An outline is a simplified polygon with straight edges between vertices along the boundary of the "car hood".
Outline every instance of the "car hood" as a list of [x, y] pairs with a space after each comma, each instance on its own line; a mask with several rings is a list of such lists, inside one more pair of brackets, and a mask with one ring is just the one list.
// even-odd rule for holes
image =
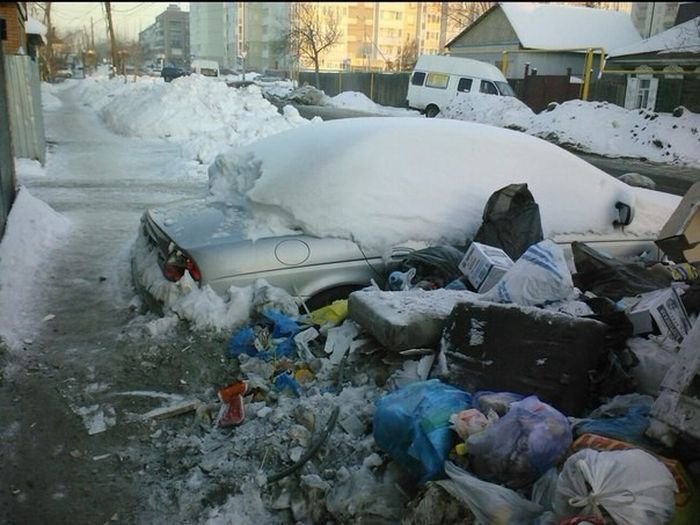
[[244, 206], [235, 206], [201, 199], [195, 200], [181, 201], [167, 207], [149, 209], [146, 213], [146, 218], [172, 241], [182, 249], [189, 251], [205, 245], [210, 246], [229, 243], [246, 239], [244, 235], [246, 220], [251, 216]]

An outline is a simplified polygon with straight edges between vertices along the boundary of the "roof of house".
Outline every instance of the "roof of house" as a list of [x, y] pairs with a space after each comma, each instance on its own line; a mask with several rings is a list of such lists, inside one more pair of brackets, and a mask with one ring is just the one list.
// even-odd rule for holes
[[42, 39], [45, 45], [46, 43], [47, 27], [36, 19], [29, 16], [25, 24], [25, 32], [27, 35], [34, 34], [39, 35]]
[[449, 46], [497, 7], [501, 7], [524, 49], [554, 50], [600, 48], [607, 50], [638, 43], [642, 40], [628, 13], [593, 8], [534, 3], [518, 3], [502, 2], [485, 13], [475, 22], [447, 44]]
[[614, 57], [644, 54], [690, 53], [700, 53], [700, 16], [692, 19], [642, 41], [636, 44], [626, 46], [616, 49], [610, 50], [609, 57]]

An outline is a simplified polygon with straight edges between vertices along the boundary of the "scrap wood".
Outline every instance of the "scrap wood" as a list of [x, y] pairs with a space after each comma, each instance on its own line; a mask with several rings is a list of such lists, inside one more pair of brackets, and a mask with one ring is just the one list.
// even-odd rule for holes
[[195, 411], [202, 402], [195, 400], [190, 400], [188, 401], [183, 401], [176, 404], [158, 408], [141, 415], [140, 419], [144, 420], [153, 419], [161, 419], [175, 416]]

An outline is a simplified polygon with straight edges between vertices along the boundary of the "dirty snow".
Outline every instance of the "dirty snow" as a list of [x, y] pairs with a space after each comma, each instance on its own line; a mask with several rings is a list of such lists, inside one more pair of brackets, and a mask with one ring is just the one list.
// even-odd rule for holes
[[374, 102], [364, 94], [359, 92], [348, 91], [341, 93], [330, 99], [329, 104], [336, 107], [356, 110], [371, 113], [384, 115], [403, 116], [419, 116], [420, 112], [401, 108], [394, 108], [386, 106], [382, 106]]

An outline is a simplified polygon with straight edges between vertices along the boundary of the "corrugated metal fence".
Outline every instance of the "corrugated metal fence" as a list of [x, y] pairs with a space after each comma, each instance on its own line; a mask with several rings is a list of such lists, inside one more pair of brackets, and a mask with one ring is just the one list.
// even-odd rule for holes
[[[360, 72], [342, 73], [320, 72], [319, 76], [320, 86], [316, 86], [330, 96], [335, 96], [344, 91], [354, 91], [363, 93], [374, 102], [384, 106], [405, 107], [410, 72], [400, 73], [382, 73]], [[311, 85], [316, 85], [316, 77], [314, 72], [299, 72], [299, 84], [303, 85], [306, 81]]]
[[28, 56], [20, 55], [5, 55], [5, 68], [7, 87], [8, 103], [10, 115], [10, 125], [15, 157], [37, 160], [43, 165], [45, 164], [46, 146], [41, 97], [39, 70], [38, 64]]
[[14, 162], [9, 122], [9, 110], [7, 102], [7, 93], [5, 77], [4, 58], [2, 47], [0, 45], [0, 240], [4, 233], [8, 217], [15, 197], [15, 185]]

